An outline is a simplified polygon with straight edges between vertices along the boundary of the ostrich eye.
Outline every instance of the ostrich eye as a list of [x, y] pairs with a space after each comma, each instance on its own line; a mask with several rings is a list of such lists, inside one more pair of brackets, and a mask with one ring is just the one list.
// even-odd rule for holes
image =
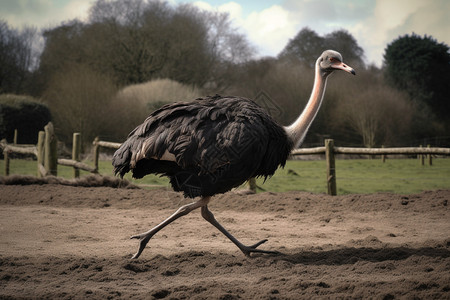
[[329, 58], [330, 62], [335, 62], [338, 60], [333, 57], [331, 57]]

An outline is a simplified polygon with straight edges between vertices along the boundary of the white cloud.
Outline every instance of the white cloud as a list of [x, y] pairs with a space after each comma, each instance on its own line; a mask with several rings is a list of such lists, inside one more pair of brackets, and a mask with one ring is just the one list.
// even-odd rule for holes
[[372, 15], [368, 18], [360, 21], [353, 29], [356, 38], [366, 51], [366, 56], [378, 65], [380, 65], [384, 49], [389, 40], [393, 39], [392, 33], [397, 27], [402, 25], [411, 13], [420, 8], [421, 4], [411, 0], [386, 1], [380, 0], [382, 1], [377, 1]]
[[86, 20], [92, 0], [72, 0], [64, 1], [62, 6], [61, 1], [51, 0], [2, 0], [0, 3], [0, 18], [4, 19], [13, 27], [20, 28], [25, 25], [35, 26], [39, 28], [44, 28], [59, 25], [62, 21], [66, 21], [72, 19], [77, 18], [81, 20]]
[[442, 42], [450, 43], [450, 20], [447, 12], [450, 11], [450, 2], [445, 0], [433, 0], [429, 1], [415, 0], [399, 0], [395, 1], [383, 0], [377, 0], [372, 16], [362, 20], [356, 25], [349, 30], [355, 37], [366, 52], [369, 62], [374, 62], [376, 65], [381, 66], [383, 54], [387, 45], [400, 36], [413, 33], [424, 35], [430, 35]]
[[92, 0], [77, 0], [69, 2], [65, 7], [64, 7], [62, 15], [63, 15], [63, 20], [66, 19], [73, 19], [77, 18], [83, 21], [86, 21], [88, 16], [89, 10], [92, 4]]
[[213, 11], [214, 9], [214, 7], [208, 3], [203, 1], [197, 1], [192, 4], [194, 5], [201, 9], [208, 11]]
[[247, 36], [251, 43], [255, 45], [262, 55], [270, 55], [275, 56], [281, 51], [291, 37], [292, 38], [296, 33], [296, 23], [291, 17], [288, 11], [278, 5], [274, 5], [260, 11], [254, 11], [246, 16], [243, 15], [243, 10], [241, 5], [235, 2], [229, 2], [219, 6], [215, 7], [204, 1], [198, 1], [193, 4], [202, 9], [212, 11], [225, 12], [229, 13], [230, 18], [236, 27], [243, 31]]
[[238, 20], [242, 18], [242, 9], [241, 5], [235, 2], [228, 2], [218, 7], [218, 10], [221, 12], [225, 12], [229, 13], [230, 18], [233, 19]]
[[297, 31], [297, 23], [291, 17], [289, 12], [279, 5], [274, 5], [259, 12], [251, 12], [243, 22], [243, 27], [247, 32], [250, 40], [262, 48], [264, 54], [269, 55], [277, 55], [284, 47], [290, 38], [294, 37]]
[[242, 18], [242, 9], [241, 5], [235, 2], [229, 2], [224, 4], [217, 7], [214, 7], [210, 4], [206, 2], [202, 1], [197, 1], [192, 4], [203, 10], [210, 11], [225, 12], [229, 14], [231, 20], [232, 19], [238, 21]]

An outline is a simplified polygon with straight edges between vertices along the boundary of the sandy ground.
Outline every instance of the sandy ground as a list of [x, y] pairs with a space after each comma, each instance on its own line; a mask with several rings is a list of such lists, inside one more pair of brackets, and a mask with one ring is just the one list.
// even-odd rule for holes
[[139, 259], [129, 259], [139, 246], [137, 240], [129, 240], [131, 235], [148, 230], [170, 215], [181, 205], [190, 202], [178, 194], [165, 189], [153, 190], [101, 187], [77, 187], [58, 184], [32, 184], [28, 185], [0, 185], [0, 298], [125, 299], [333, 299], [337, 298], [366, 299], [450, 299], [450, 190], [433, 191], [414, 195], [383, 194], [331, 196], [297, 192], [244, 195], [232, 192], [214, 197], [209, 206], [219, 222], [246, 245], [264, 239], [269, 241], [259, 247], [284, 253], [279, 255], [255, 254], [247, 258], [224, 236], [202, 218], [199, 211], [195, 211], [166, 227], [151, 240]]

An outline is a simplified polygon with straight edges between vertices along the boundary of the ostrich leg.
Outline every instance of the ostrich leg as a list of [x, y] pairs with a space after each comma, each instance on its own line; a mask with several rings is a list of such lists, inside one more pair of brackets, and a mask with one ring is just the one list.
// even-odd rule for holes
[[183, 216], [200, 207], [203, 207], [207, 205], [211, 197], [204, 197], [197, 201], [180, 207], [177, 211], [168, 218], [153, 228], [148, 231], [144, 233], [132, 236], [131, 239], [139, 239], [140, 241], [139, 249], [137, 253], [133, 255], [132, 259], [135, 259], [139, 257], [149, 241], [155, 234], [168, 225], [177, 219]]
[[246, 256], [250, 256], [250, 253], [255, 252], [259, 253], [274, 254], [280, 254], [280, 252], [274, 251], [270, 251], [258, 249], [256, 248], [267, 241], [267, 239], [262, 240], [253, 245], [249, 246], [244, 245], [226, 230], [215, 218], [212, 212], [208, 209], [207, 205], [201, 206], [201, 213], [204, 219], [206, 220], [214, 226], [233, 242]]

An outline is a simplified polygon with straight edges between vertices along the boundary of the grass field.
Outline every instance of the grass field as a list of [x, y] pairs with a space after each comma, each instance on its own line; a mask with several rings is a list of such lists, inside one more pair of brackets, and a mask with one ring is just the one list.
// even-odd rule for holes
[[[389, 159], [384, 163], [377, 159], [336, 160], [336, 170], [338, 194], [387, 192], [402, 193], [407, 194], [420, 192], [425, 190], [450, 189], [450, 158], [433, 159], [433, 166], [422, 166], [417, 159]], [[257, 179], [257, 185], [266, 191], [277, 192], [296, 190], [318, 193], [326, 193], [326, 164], [324, 160], [306, 161], [291, 160], [287, 162], [286, 167], [277, 171], [275, 175], [264, 183], [263, 179]], [[10, 174], [36, 175], [36, 161], [26, 160], [11, 160], [10, 167]], [[134, 180], [128, 173], [125, 178], [136, 184], [151, 188], [155, 186], [169, 186], [168, 179], [157, 176], [149, 175], [139, 180]], [[73, 178], [73, 169], [69, 167], [58, 166], [58, 177]], [[104, 175], [112, 175], [112, 167], [109, 161], [100, 161], [100, 173]], [[0, 159], [0, 175], [4, 175], [4, 161]], [[87, 172], [81, 171], [81, 175], [87, 175]]]

